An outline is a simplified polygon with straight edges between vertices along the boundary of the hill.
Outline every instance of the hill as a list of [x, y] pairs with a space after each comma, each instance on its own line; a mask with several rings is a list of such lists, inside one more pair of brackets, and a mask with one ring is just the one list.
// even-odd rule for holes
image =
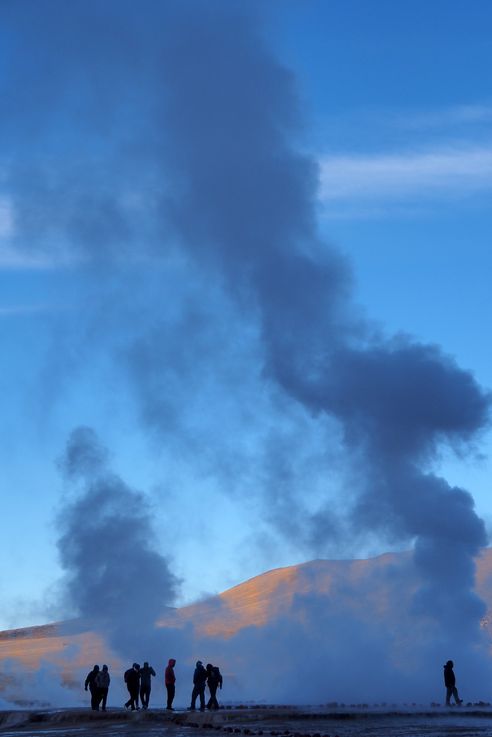
[[[363, 612], [365, 617], [387, 622], [390, 628], [399, 618], [417, 584], [408, 571], [411, 556], [407, 553], [382, 555], [368, 560], [316, 560], [301, 564], [272, 570], [255, 577], [217, 595], [184, 607], [167, 610], [157, 625], [163, 628], [183, 628], [192, 624], [197, 643], [200, 638], [212, 638], [216, 641], [226, 641], [252, 628], [264, 628], [292, 609], [295, 604], [321, 596], [333, 604], [342, 616]], [[104, 654], [104, 660], [113, 668], [122, 668], [121, 660], [108, 646], [101, 635], [94, 632], [82, 619], [0, 632], [0, 696], [12, 687], [19, 672], [34, 673], [41, 667], [53, 666], [59, 672], [61, 685], [70, 687], [72, 683], [80, 687], [80, 673], [94, 662], [99, 662]], [[492, 549], [484, 549], [477, 562], [476, 591], [486, 604], [488, 612], [481, 625], [488, 632], [492, 619]]]

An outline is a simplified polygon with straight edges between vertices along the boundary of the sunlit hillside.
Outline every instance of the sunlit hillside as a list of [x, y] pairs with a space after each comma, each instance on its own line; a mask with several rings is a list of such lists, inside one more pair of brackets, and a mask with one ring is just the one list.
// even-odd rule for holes
[[[393, 610], [397, 611], [398, 567], [409, 560], [408, 554], [388, 554], [367, 560], [341, 561], [317, 560], [302, 564], [273, 570], [253, 578], [218, 595], [191, 605], [167, 612], [159, 622], [160, 627], [178, 627], [191, 622], [198, 637], [229, 638], [244, 628], [252, 626], [262, 626], [276, 619], [304, 597], [322, 594], [336, 598], [339, 610], [348, 612], [362, 606], [375, 615], [384, 614], [391, 619]], [[101, 653], [105, 653], [104, 660], [114, 667], [120, 664], [119, 658], [110, 652], [100, 635], [89, 630], [82, 621], [72, 621], [0, 632], [0, 671], [5, 672], [5, 664], [14, 662], [20, 667], [29, 671], [38, 669], [41, 663], [52, 663], [57, 667], [69, 683], [73, 669], [83, 668], [101, 659]], [[481, 623], [487, 630], [492, 620], [492, 549], [485, 549], [477, 564], [477, 592], [486, 603], [489, 614]]]

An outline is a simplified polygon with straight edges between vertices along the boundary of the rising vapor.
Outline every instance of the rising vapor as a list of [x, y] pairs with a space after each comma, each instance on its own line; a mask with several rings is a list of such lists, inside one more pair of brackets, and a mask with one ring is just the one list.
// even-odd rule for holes
[[318, 239], [315, 225], [316, 173], [313, 162], [297, 153], [294, 146], [298, 108], [290, 77], [259, 44], [255, 29], [247, 22], [222, 16], [208, 26], [196, 18], [182, 23], [169, 44], [170, 59], [165, 65], [167, 129], [173, 144], [166, 168], [181, 185], [169, 209], [184, 244], [196, 258], [213, 258], [223, 272], [230, 290], [248, 293], [259, 313], [268, 375], [289, 394], [316, 414], [326, 413], [340, 420], [346, 447], [363, 467], [359, 499], [354, 507], [354, 527], [385, 531], [396, 538], [415, 542], [415, 556], [424, 580], [418, 599], [426, 614], [445, 624], [450, 643], [477, 630], [484, 609], [473, 593], [474, 558], [487, 540], [484, 525], [475, 513], [471, 496], [464, 490], [452, 488], [427, 470], [442, 445], [465, 445], [487, 422], [490, 399], [467, 372], [460, 369], [436, 348], [403, 338], [387, 340], [372, 337], [368, 328], [351, 318], [346, 267], [336, 252]]
[[79, 427], [72, 432], [60, 465], [66, 477], [76, 490], [72, 499], [65, 504], [58, 521], [61, 533], [58, 543], [61, 563], [67, 574], [65, 585], [68, 608], [86, 621], [88, 627], [107, 636], [109, 645], [118, 653], [132, 659], [155, 635], [156, 623], [166, 609], [174, 603], [179, 581], [170, 569], [168, 560], [157, 551], [149, 504], [144, 495], [130, 488], [109, 469], [106, 451], [91, 428]]

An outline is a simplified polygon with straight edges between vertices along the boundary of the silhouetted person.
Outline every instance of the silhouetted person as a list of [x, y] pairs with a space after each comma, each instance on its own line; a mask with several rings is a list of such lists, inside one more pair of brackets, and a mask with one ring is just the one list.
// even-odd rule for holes
[[454, 664], [452, 660], [448, 660], [444, 667], [444, 680], [446, 688], [446, 705], [451, 707], [450, 699], [453, 695], [456, 704], [461, 706], [462, 700], [459, 699], [458, 692], [456, 686], [456, 682], [455, 675], [453, 670]]
[[93, 669], [88, 674], [85, 680], [85, 687], [86, 692], [89, 688], [91, 695], [91, 710], [98, 710], [99, 706], [98, 687], [96, 683], [96, 678], [99, 671], [99, 665], [94, 665]]
[[166, 708], [169, 710], [173, 710], [172, 706], [175, 694], [175, 685], [176, 679], [174, 671], [174, 667], [177, 662], [174, 658], [169, 659], [168, 664], [165, 670], [165, 684], [167, 692], [167, 704]]
[[191, 699], [191, 704], [190, 709], [195, 710], [196, 699], [198, 695], [200, 699], [200, 710], [205, 711], [205, 686], [207, 678], [207, 672], [202, 663], [199, 659], [196, 664], [193, 679], [193, 685], [194, 683]]
[[223, 681], [219, 668], [209, 663], [206, 667], [207, 675], [207, 683], [210, 693], [210, 698], [207, 704], [207, 709], [219, 709], [219, 705], [216, 696], [217, 689], [220, 685], [221, 690]]
[[110, 682], [110, 677], [107, 665], [103, 665], [102, 670], [97, 673], [95, 681], [98, 691], [97, 700], [98, 698], [98, 707], [102, 701], [102, 711], [106, 711], [106, 706], [107, 698]]
[[154, 669], [145, 661], [143, 666], [140, 670], [140, 697], [143, 709], [147, 709], [148, 708], [151, 690], [151, 678], [156, 675]]
[[124, 706], [127, 708], [131, 707], [131, 710], [139, 709], [139, 696], [140, 674], [140, 667], [138, 663], [133, 663], [133, 666], [124, 673], [124, 678], [130, 697]]

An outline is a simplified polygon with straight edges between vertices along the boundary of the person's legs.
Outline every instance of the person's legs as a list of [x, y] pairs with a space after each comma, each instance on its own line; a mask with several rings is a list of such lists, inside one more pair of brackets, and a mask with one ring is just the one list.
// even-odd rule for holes
[[140, 691], [140, 695], [141, 703], [143, 708], [146, 709], [148, 708], [150, 693], [150, 687], [146, 686], [141, 686]]
[[212, 685], [211, 687], [209, 684], [210, 698], [207, 704], [207, 708], [210, 709], [217, 709], [218, 705], [216, 697], [217, 686]]
[[447, 687], [446, 690], [446, 705], [449, 706], [450, 706], [450, 700], [453, 690], [451, 687]]
[[462, 702], [459, 698], [458, 692], [456, 686], [453, 689], [453, 694], [455, 701], [457, 705], [460, 705]]
[[172, 709], [172, 705], [175, 694], [175, 685], [173, 684], [166, 684], [167, 696], [167, 709]]
[[90, 690], [91, 690], [91, 709], [94, 710], [98, 710], [99, 708], [99, 700], [100, 702], [99, 694], [99, 690], [96, 686], [92, 686]]
[[205, 684], [202, 685], [199, 690], [200, 706], [200, 710], [203, 711], [205, 710]]
[[130, 697], [128, 701], [125, 703], [125, 707], [131, 707], [131, 710], [135, 710], [138, 706], [138, 686], [136, 689], [133, 687], [128, 689]]
[[199, 694], [199, 690], [198, 686], [194, 685], [192, 692], [191, 701], [191, 707], [190, 707], [192, 710], [195, 709], [196, 701], [196, 699]]
[[102, 688], [101, 691], [102, 711], [106, 711], [106, 705], [108, 692], [108, 688]]

